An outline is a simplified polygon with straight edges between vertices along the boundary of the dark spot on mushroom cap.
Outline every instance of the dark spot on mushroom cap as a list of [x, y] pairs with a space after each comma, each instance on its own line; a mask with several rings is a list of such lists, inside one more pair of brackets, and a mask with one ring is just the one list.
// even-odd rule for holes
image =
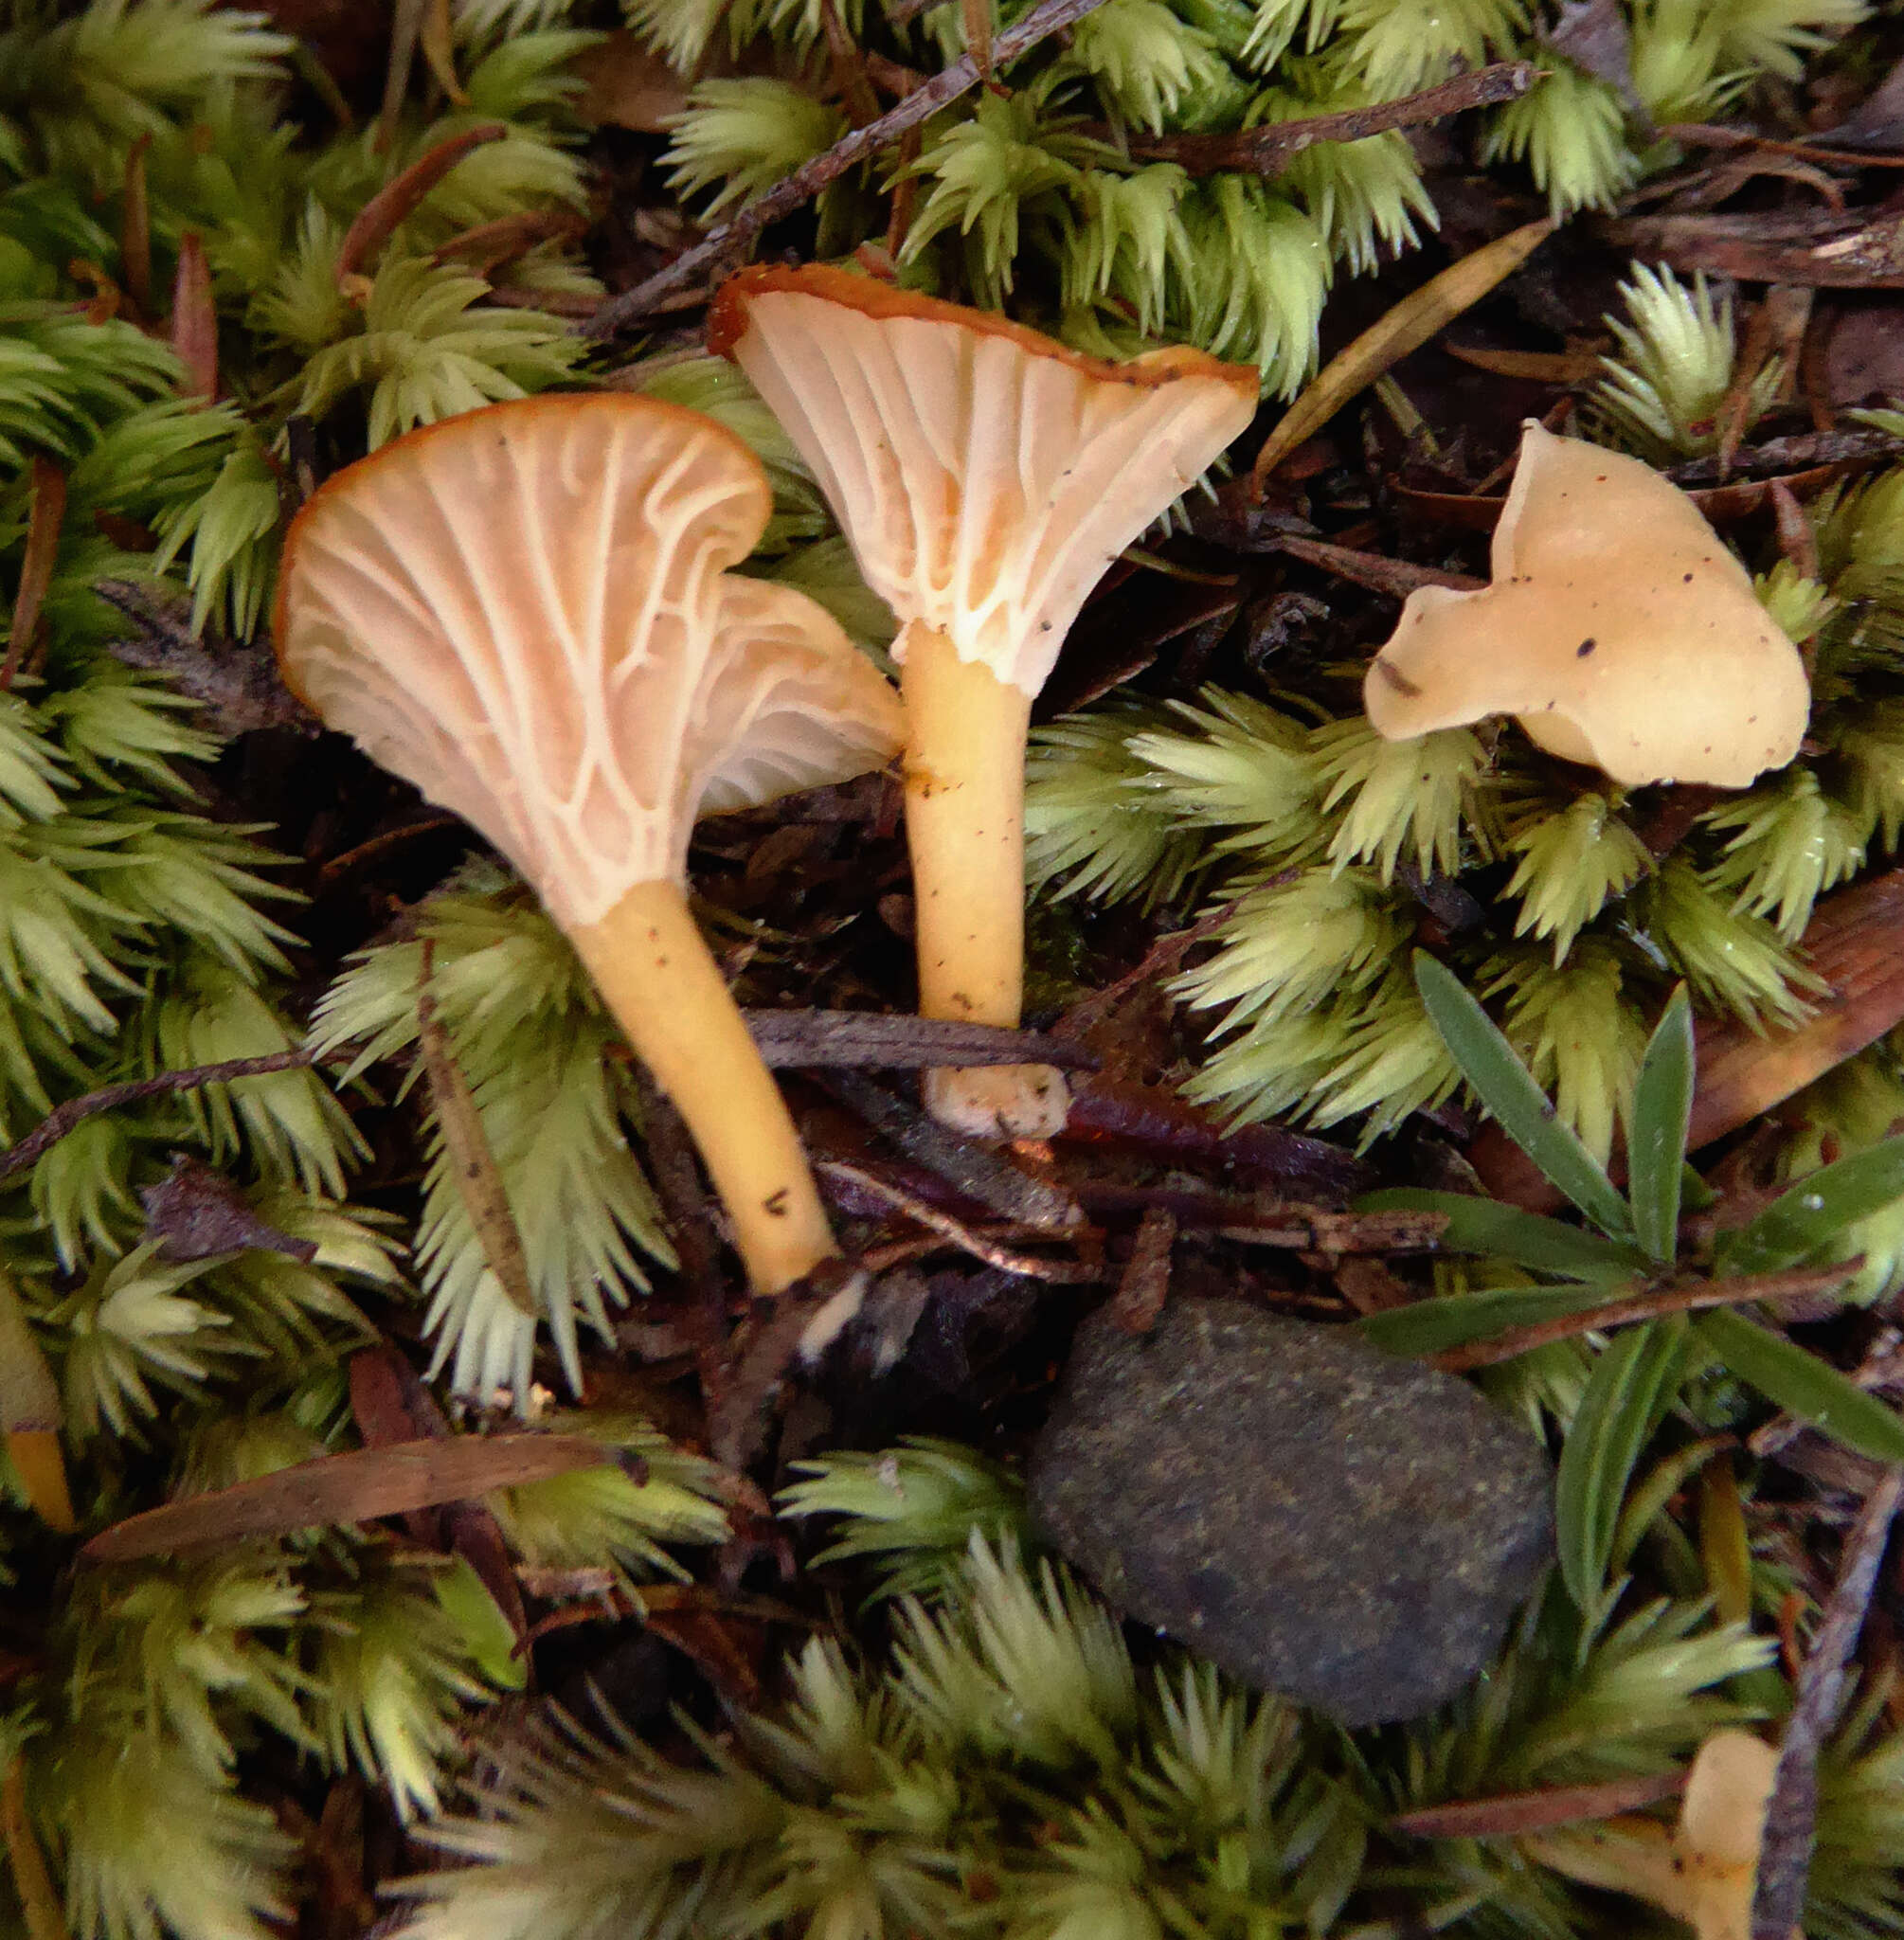
[[1596, 638], [1589, 637], [1584, 639], [1576, 650], [1576, 657], [1583, 658], [1588, 656], [1595, 650], [1597, 643]]
[[1421, 688], [1384, 658], [1378, 657], [1374, 663], [1374, 669], [1398, 692], [1410, 697], [1419, 696], [1422, 692]]
[[1687, 584], [1692, 584], [1695, 575], [1689, 571], [1682, 575], [1682, 583]]

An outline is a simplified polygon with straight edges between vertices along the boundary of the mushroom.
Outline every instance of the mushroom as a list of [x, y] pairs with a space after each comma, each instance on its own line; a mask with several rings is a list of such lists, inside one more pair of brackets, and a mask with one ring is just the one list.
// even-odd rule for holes
[[1534, 1858], [1575, 1880], [1646, 1899], [1692, 1928], [1698, 1940], [1751, 1940], [1752, 1908], [1765, 1827], [1779, 1755], [1776, 1749], [1743, 1730], [1716, 1731], [1703, 1742], [1691, 1768], [1677, 1826], [1670, 1836], [1656, 1821], [1616, 1818], [1595, 1828], [1534, 1835], [1521, 1842]]
[[575, 946], [629, 1040], [685, 1118], [725, 1203], [755, 1290], [778, 1292], [835, 1249], [791, 1119], [689, 910], [684, 890], [688, 839], [697, 814], [754, 805], [792, 790], [849, 779], [890, 759], [904, 729], [895, 693], [820, 607], [792, 589], [729, 574], [761, 535], [771, 507], [763, 467], [736, 438], [702, 415], [648, 398], [607, 394], [536, 397], [474, 410], [400, 439], [329, 480], [296, 517], [287, 541], [275, 622], [286, 681], [332, 726], [480, 831], [533, 886]]
[[[914, 295], [831, 267], [758, 267], [728, 278], [715, 298], [709, 344], [740, 363], [815, 472], [870, 584], [896, 614], [907, 728], [905, 776], [923, 1015], [1015, 1027], [1023, 1000], [1023, 751], [1031, 710], [1072, 621], [1105, 569], [1252, 421], [1259, 374], [1184, 347], [1156, 350], [1121, 364], [1088, 357], [999, 317]], [[1042, 1065], [928, 1072], [925, 1093], [935, 1117], [978, 1136], [1043, 1137], [1063, 1128], [1069, 1100], [1061, 1073]]]
[[1807, 720], [1810, 691], [1799, 652], [1762, 607], [1747, 574], [1687, 495], [1641, 460], [1555, 434], [1527, 420], [1515, 477], [1492, 539], [1492, 584], [1472, 592], [1425, 586], [1409, 595], [1397, 628], [1368, 669], [1363, 698], [1370, 722], [1383, 738], [1402, 741], [1499, 713], [1513, 714], [1536, 744], [1563, 759], [1594, 764], [1626, 787], [1669, 781], [1742, 788], [1763, 770], [1786, 765], [1796, 755]]

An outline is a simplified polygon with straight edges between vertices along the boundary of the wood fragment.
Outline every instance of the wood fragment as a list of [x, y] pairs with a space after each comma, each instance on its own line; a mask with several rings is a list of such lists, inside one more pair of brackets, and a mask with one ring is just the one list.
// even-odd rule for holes
[[[588, 322], [585, 334], [600, 338], [616, 334], [731, 260], [764, 229], [799, 208], [832, 183], [971, 89], [980, 79], [975, 59], [969, 52], [867, 127], [852, 130], [838, 143], [761, 195], [653, 277], [599, 305]], [[1002, 68], [1033, 46], [1091, 12], [1103, 0], [1043, 0], [995, 38], [995, 64]]]
[[1752, 1907], [1751, 1940], [1789, 1940], [1802, 1917], [1815, 1836], [1819, 1755], [1838, 1718], [1849, 1659], [1862, 1627], [1904, 1487], [1904, 1468], [1893, 1467], [1870, 1493], [1844, 1545], [1840, 1572], [1798, 1680], [1797, 1700], [1785, 1731], [1767, 1815]]
[[109, 1563], [218, 1547], [253, 1536], [277, 1536], [306, 1528], [366, 1522], [614, 1462], [614, 1451], [585, 1435], [514, 1434], [411, 1442], [329, 1455], [215, 1492], [174, 1501], [125, 1519], [94, 1537], [79, 1554], [88, 1563]]

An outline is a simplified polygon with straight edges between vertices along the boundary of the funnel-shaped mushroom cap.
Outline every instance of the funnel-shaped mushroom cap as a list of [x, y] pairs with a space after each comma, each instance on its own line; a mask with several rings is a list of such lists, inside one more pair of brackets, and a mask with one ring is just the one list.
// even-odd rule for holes
[[1154, 351], [1120, 365], [1085, 356], [999, 317], [906, 293], [836, 269], [760, 267], [730, 278], [718, 295], [710, 325], [710, 344], [740, 363], [814, 470], [853, 547], [864, 576], [904, 622], [922, 621], [950, 637], [961, 660], [979, 662], [1028, 695], [1039, 692], [1076, 614], [1107, 566], [1249, 424], [1258, 400], [1258, 372], [1184, 348]]
[[558, 920], [571, 927], [599, 921], [634, 883], [680, 878], [694, 817], [860, 774], [896, 753], [903, 732], [897, 697], [823, 610], [792, 589], [729, 576], [763, 530], [771, 497], [760, 463], [732, 435], [700, 415], [646, 397], [599, 394], [537, 398], [481, 408], [402, 438], [330, 480], [299, 512], [287, 543], [276, 621], [285, 677], [330, 725], [350, 733], [378, 761], [476, 826], [535, 885]]
[[1398, 627], [1370, 668], [1363, 693], [1370, 721], [1383, 737], [1398, 741], [1500, 713], [1514, 714], [1536, 744], [1566, 759], [1593, 763], [1628, 787], [1670, 780], [1738, 787], [1796, 755], [1809, 712], [1809, 688], [1798, 652], [1760, 604], [1747, 575], [1687, 495], [1638, 459], [1553, 434], [1529, 420], [1514, 481], [1492, 542], [1492, 584], [1474, 593], [1425, 587], [1409, 596]]

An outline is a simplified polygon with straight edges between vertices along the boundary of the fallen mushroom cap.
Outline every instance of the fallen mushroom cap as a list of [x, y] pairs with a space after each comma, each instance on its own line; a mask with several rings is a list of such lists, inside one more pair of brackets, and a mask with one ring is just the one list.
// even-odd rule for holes
[[329, 723], [481, 831], [530, 881], [566, 926], [598, 921], [635, 882], [681, 878], [694, 818], [860, 774], [896, 753], [903, 728], [894, 692], [822, 609], [795, 589], [728, 575], [757, 541], [772, 507], [768, 484], [753, 454], [710, 419], [653, 399], [603, 393], [543, 397], [492, 405], [405, 435], [327, 482], [299, 512], [286, 543], [275, 629], [285, 680]]
[[1259, 397], [1259, 373], [1185, 346], [1158, 350], [1119, 364], [1089, 357], [1002, 318], [904, 291], [836, 268], [758, 266], [727, 279], [710, 314], [709, 345], [741, 364], [815, 471], [870, 584], [905, 621], [919, 620], [948, 634], [961, 659], [980, 661], [1029, 696], [1041, 690], [1070, 624], [1105, 568], [1250, 423]]
[[1395, 632], [1368, 669], [1364, 704], [1377, 733], [1395, 741], [1507, 712], [1539, 745], [1565, 759], [1591, 763], [1627, 787], [1673, 780], [1738, 788], [1796, 756], [1808, 716], [1810, 692], [1800, 655], [1759, 602], [1748, 575], [1685, 494], [1638, 459], [1551, 433], [1528, 420], [1515, 477], [1492, 542], [1492, 584], [1472, 593], [1428, 586], [1410, 595]]
[[[924, 1015], [1013, 1026], [1019, 1018], [1023, 976], [1023, 756], [1030, 703], [1048, 676], [1068, 630], [1105, 569], [1251, 421], [1258, 394], [1258, 373], [1187, 349], [1159, 350], [1120, 365], [1090, 358], [1003, 320], [822, 267], [746, 270], [722, 286], [710, 321], [710, 344], [742, 365], [817, 476], [870, 584], [898, 615], [907, 725], [907, 828], [913, 859], [921, 1010]], [[924, 1095], [939, 1119], [976, 1136], [1048, 1137], [1064, 1126], [1069, 1094], [1061, 1072], [1028, 1065], [927, 1072]]]
[[896, 695], [821, 609], [794, 590], [730, 575], [764, 529], [771, 494], [753, 455], [711, 420], [653, 399], [602, 394], [530, 400], [480, 409], [398, 440], [329, 482], [299, 513], [287, 541], [277, 618], [278, 651], [287, 676], [330, 724], [484, 833], [528, 877], [569, 935], [632, 1044], [686, 1119], [728, 1211], [754, 1287], [770, 1294], [799, 1279], [835, 1249], [795, 1127], [687, 907], [682, 883], [689, 833], [701, 807], [735, 808], [878, 766], [898, 750], [903, 726]]
[[1752, 1909], [1768, 1813], [1779, 1759], [1778, 1750], [1743, 1730], [1722, 1729], [1706, 1737], [1692, 1764], [1677, 1825], [1669, 1837], [1657, 1821], [1612, 1819], [1592, 1826], [1562, 1828], [1523, 1838], [1522, 1848], [1531, 1856], [1575, 1880], [1644, 1898], [1692, 1928], [1698, 1940], [1751, 1940]]

